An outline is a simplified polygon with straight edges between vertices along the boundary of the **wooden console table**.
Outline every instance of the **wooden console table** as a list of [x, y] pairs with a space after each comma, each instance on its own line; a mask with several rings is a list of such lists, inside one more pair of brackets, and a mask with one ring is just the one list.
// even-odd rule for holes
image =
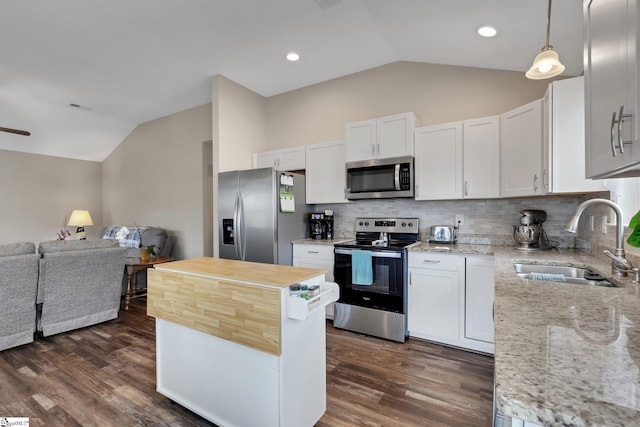
[[147, 288], [138, 288], [137, 276], [136, 272], [144, 271], [156, 264], [164, 263], [173, 261], [173, 257], [164, 257], [150, 258], [146, 261], [142, 261], [139, 257], [126, 258], [127, 284], [127, 289], [125, 299], [125, 310], [128, 310], [130, 299], [147, 296]]

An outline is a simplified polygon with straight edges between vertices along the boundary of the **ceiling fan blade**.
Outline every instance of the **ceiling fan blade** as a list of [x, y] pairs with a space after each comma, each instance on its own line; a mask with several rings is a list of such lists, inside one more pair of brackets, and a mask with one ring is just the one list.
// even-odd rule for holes
[[17, 134], [26, 136], [30, 136], [31, 135], [30, 132], [22, 130], [0, 127], [0, 131], [5, 132]]

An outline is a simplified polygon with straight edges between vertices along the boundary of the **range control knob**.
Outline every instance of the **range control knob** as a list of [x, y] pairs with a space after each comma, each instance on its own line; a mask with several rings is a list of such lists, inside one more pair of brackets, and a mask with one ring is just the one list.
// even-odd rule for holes
[[365, 226], [369, 226], [369, 222], [367, 222], [369, 221], [365, 222]]
[[404, 227], [406, 227], [406, 223], [404, 222], [402, 222], [401, 226]]
[[413, 226], [413, 223], [409, 222], [408, 226], [409, 224], [409, 227], [411, 227]]
[[359, 226], [363, 226], [363, 222], [361, 220], [359, 223]]

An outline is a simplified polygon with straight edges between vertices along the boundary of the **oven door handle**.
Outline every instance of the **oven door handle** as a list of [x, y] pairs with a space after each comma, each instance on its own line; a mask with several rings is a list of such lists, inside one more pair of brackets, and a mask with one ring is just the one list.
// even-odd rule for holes
[[[370, 251], [373, 258], [402, 258], [402, 252], [397, 252], [377, 251], [374, 250]], [[350, 255], [352, 254], [353, 250], [349, 249], [343, 249], [335, 248], [335, 254]]]

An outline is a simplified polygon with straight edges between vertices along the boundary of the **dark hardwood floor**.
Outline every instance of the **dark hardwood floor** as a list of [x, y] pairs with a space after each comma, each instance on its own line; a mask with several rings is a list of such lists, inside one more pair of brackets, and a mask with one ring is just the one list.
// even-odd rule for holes
[[[0, 417], [29, 417], [31, 426], [212, 426], [209, 422], [173, 403], [155, 391], [155, 343], [153, 319], [146, 316], [144, 300], [132, 300], [130, 311], [121, 310], [117, 320], [39, 340], [31, 344], [0, 352]], [[336, 329], [327, 323], [327, 411], [318, 423], [317, 427], [340, 426], [491, 426], [493, 362], [492, 358], [415, 340], [400, 344]]]

